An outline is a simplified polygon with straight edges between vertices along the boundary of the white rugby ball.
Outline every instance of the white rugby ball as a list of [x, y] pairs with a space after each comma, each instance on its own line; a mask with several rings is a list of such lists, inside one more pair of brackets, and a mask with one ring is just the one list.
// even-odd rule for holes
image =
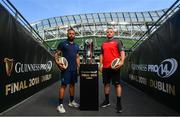
[[120, 59], [119, 58], [115, 58], [111, 63], [111, 68], [114, 69], [116, 65], [120, 62]]
[[58, 60], [61, 64], [62, 62], [62, 68], [67, 69], [68, 65], [68, 62], [66, 58], [64, 57], [59, 57], [59, 60]]

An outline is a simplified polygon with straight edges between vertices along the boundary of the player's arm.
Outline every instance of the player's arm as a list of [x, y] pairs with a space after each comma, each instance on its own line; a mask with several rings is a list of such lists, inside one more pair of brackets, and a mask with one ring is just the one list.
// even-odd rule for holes
[[104, 55], [100, 54], [100, 63], [99, 68], [100, 72], [102, 72], [103, 66], [103, 56]]
[[54, 55], [56, 64], [58, 65], [61, 70], [64, 70], [63, 65], [64, 64], [60, 61], [59, 60], [60, 56], [61, 58], [61, 54], [62, 52], [61, 51], [57, 49]]
[[100, 66], [103, 66], [103, 56], [104, 55], [100, 54]]
[[101, 45], [101, 49], [100, 60], [100, 64], [99, 68], [100, 72], [102, 72], [103, 66], [103, 49]]
[[76, 55], [76, 60], [77, 66], [79, 69], [80, 65], [80, 56], [78, 52]]
[[58, 65], [59, 63], [59, 58], [61, 55], [61, 51], [57, 49], [54, 55], [55, 59], [55, 61]]
[[120, 66], [123, 66], [124, 65], [125, 57], [125, 51], [124, 50], [120, 52], [121, 57], [120, 58]]
[[115, 69], [119, 69], [120, 68], [124, 65], [125, 57], [125, 53], [123, 45], [124, 44], [120, 41], [118, 44], [118, 48], [120, 53], [120, 60], [119, 64], [115, 67]]
[[120, 58], [120, 67], [124, 65], [125, 57], [125, 51], [122, 41], [119, 42]]

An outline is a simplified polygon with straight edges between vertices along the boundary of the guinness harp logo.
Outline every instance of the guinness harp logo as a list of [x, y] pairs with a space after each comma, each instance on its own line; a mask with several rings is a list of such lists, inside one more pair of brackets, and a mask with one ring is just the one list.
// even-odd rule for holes
[[10, 76], [12, 72], [13, 66], [13, 62], [14, 60], [13, 59], [5, 58], [4, 57], [5, 67], [7, 76]]

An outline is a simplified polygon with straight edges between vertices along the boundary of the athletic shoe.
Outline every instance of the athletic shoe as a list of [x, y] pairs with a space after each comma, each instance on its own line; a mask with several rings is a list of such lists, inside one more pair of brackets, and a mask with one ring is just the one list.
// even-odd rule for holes
[[78, 108], [79, 106], [80, 105], [73, 100], [71, 103], [70, 100], [68, 105], [71, 107], [73, 107]]
[[110, 106], [110, 105], [109, 101], [106, 101], [106, 100], [99, 106], [104, 108], [109, 106]]
[[63, 104], [59, 104], [61, 105], [57, 106], [57, 111], [60, 113], [65, 113], [66, 112], [63, 106]]
[[121, 113], [122, 112], [122, 108], [121, 104], [116, 106], [117, 113]]

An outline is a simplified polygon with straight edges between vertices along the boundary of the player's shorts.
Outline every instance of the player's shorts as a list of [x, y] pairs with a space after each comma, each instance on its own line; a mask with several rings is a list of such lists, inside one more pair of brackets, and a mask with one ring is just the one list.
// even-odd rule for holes
[[73, 84], [77, 83], [77, 71], [62, 71], [61, 74], [61, 84], [63, 84], [67, 85], [72, 83]]
[[108, 83], [109, 85], [111, 82], [111, 80], [113, 85], [117, 85], [120, 84], [120, 70], [114, 70], [110, 68], [103, 68], [102, 75], [103, 79], [103, 83], [106, 84]]

